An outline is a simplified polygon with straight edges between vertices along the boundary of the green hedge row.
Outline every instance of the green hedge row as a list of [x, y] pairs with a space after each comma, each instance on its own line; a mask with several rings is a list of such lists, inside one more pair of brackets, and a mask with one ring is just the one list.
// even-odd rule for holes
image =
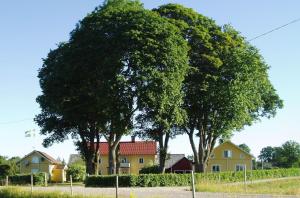
[[[191, 174], [143, 174], [139, 175], [119, 175], [119, 187], [144, 187], [167, 186], [189, 186], [191, 183]], [[287, 177], [296, 176], [300, 176], [300, 169], [281, 169], [263, 170], [259, 170], [247, 171], [247, 180], [253, 180], [273, 178]], [[208, 180], [210, 181], [233, 182], [244, 181], [244, 174], [243, 170], [238, 172], [232, 172], [210, 173], [199, 173], [195, 174], [196, 183], [202, 181]], [[116, 176], [90, 176], [86, 178], [85, 183], [86, 187], [111, 187], [115, 186]]]
[[[31, 174], [18, 174], [20, 175], [9, 176], [9, 180], [10, 184], [15, 185], [26, 185], [31, 184]], [[43, 185], [45, 182], [45, 177], [44, 173], [36, 173], [38, 174], [33, 174], [33, 184], [36, 185]]]

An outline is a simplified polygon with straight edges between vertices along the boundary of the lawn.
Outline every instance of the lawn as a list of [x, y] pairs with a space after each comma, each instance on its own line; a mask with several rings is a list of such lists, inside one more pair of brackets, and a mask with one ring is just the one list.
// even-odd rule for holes
[[72, 196], [69, 194], [58, 192], [33, 192], [32, 196], [31, 197], [31, 192], [27, 190], [23, 190], [19, 188], [15, 187], [7, 187], [9, 188], [4, 188], [0, 189], [0, 197], [3, 198], [72, 198], [110, 198], [112, 197], [102, 196], [86, 196], [80, 195]]
[[246, 185], [242, 184], [234, 185], [236, 184], [220, 183], [212, 183], [206, 182], [198, 183], [196, 186], [196, 191], [201, 192], [220, 192], [229, 193], [262, 194], [266, 194], [287, 195], [300, 195], [300, 179], [289, 179], [285, 180], [282, 180], [266, 182], [249, 184]]

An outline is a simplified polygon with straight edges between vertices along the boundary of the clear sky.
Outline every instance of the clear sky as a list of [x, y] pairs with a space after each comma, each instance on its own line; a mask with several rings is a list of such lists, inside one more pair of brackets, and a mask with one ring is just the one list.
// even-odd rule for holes
[[[0, 155], [13, 156], [23, 156], [35, 148], [48, 153], [54, 157], [60, 157], [68, 160], [68, 156], [76, 151], [71, 140], [62, 144], [58, 144], [46, 149], [41, 146], [42, 137], [30, 138], [25, 138], [24, 134], [26, 130], [34, 129], [38, 132], [40, 128], [33, 122], [33, 118], [39, 111], [39, 107], [34, 99], [41, 93], [37, 76], [38, 70], [42, 64], [42, 58], [46, 57], [50, 49], [54, 49], [59, 42], [68, 40], [70, 31], [74, 28], [76, 23], [94, 9], [97, 5], [101, 4], [103, 0], [53, 0], [49, 1], [31, 0], [22, 1], [18, 0], [1, 0], [0, 5], [0, 121]], [[299, 63], [300, 47], [300, 21], [251, 42], [258, 48], [271, 68], [269, 72], [271, 81], [284, 101], [285, 108], [280, 110], [275, 118], [269, 120], [265, 119], [242, 131], [235, 134], [232, 140], [235, 144], [245, 143], [250, 146], [253, 154], [257, 156], [261, 148], [269, 145], [274, 146], [279, 145], [288, 140], [295, 140], [300, 142], [300, 135], [298, 127], [300, 122], [299, 109], [300, 93], [299, 89], [300, 83], [299, 75], [300, 71]], [[166, 3], [179, 3], [192, 8], [208, 17], [212, 18], [219, 24], [230, 24], [238, 30], [249, 39], [300, 17], [299, 11], [300, 1], [296, 0], [280, 1], [269, 1], [253, 0], [249, 1], [229, 0], [224, 1], [216, 0], [176, 0], [172, 1], [162, 0], [142, 0], [146, 8], [153, 8]], [[190, 154], [191, 151], [187, 136], [183, 135], [170, 142], [170, 152]]]

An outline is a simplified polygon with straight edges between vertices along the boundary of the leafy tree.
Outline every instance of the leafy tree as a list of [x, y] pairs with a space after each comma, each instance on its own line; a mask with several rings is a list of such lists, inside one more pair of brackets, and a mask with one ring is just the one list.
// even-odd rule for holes
[[240, 148], [248, 153], [250, 153], [251, 150], [249, 146], [244, 143], [237, 146], [241, 147]]
[[263, 150], [260, 151], [260, 155], [257, 157], [264, 162], [270, 163], [273, 162], [275, 152], [275, 148], [271, 147], [272, 146], [268, 146], [261, 149]]
[[72, 180], [75, 182], [82, 182], [84, 180], [85, 176], [86, 169], [84, 165], [77, 164], [73, 164], [69, 166], [67, 170], [67, 177], [69, 180], [70, 176], [72, 176]]
[[[218, 138], [226, 139], [231, 136], [234, 131], [242, 130], [245, 125], [250, 125], [261, 117], [271, 117], [275, 115], [277, 109], [282, 107], [282, 102], [269, 81], [267, 71], [269, 67], [265, 63], [263, 59], [256, 48], [252, 46], [236, 31], [231, 27], [227, 25], [222, 27], [217, 26], [214, 21], [192, 10], [176, 4], [170, 4], [159, 7], [156, 11], [164, 17], [169, 18], [172, 23], [176, 25], [181, 29], [182, 35], [188, 42], [190, 49], [189, 54], [190, 72], [185, 80], [183, 90], [185, 94], [183, 109], [187, 112], [187, 118], [186, 123], [182, 126], [182, 130], [188, 134], [191, 145], [194, 155], [194, 160], [196, 164], [196, 171], [203, 172], [205, 169], [212, 151]], [[199, 139], [198, 149], [195, 144], [195, 138]]]
[[300, 167], [300, 144], [294, 141], [290, 141], [292, 140], [286, 142], [280, 147], [276, 147], [275, 149], [273, 163], [274, 166], [286, 168], [296, 167]]
[[69, 41], [60, 45], [49, 53], [39, 74], [40, 82], [43, 94], [36, 99], [42, 110], [41, 114], [37, 115], [35, 120], [41, 128], [41, 134], [49, 136], [44, 140], [44, 146], [49, 146], [56, 142], [62, 142], [70, 136], [76, 140], [76, 144], [85, 158], [87, 170], [90, 174], [97, 173], [98, 155], [100, 137], [104, 136], [109, 144], [109, 171], [112, 175], [116, 172], [116, 150], [122, 135], [130, 133], [133, 127], [133, 115], [138, 110], [149, 113], [147, 119], [157, 118], [161, 124], [167, 122], [163, 120], [166, 114], [179, 114], [174, 106], [175, 97], [180, 96], [180, 84], [185, 73], [182, 69], [187, 63], [187, 47], [185, 41], [178, 35], [179, 31], [176, 27], [155, 13], [144, 9], [138, 1], [121, 0], [107, 1], [107, 2], [83, 19], [72, 33]]

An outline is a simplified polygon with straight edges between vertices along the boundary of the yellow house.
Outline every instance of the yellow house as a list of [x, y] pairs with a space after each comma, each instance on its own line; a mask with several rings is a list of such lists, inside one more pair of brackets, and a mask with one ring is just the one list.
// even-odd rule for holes
[[231, 171], [241, 171], [246, 169], [248, 170], [252, 170], [252, 159], [254, 159], [254, 156], [241, 149], [241, 148], [229, 141], [226, 141], [215, 148], [212, 153], [211, 157], [206, 168], [206, 172], [210, 172]]
[[[156, 142], [152, 141], [135, 141], [133, 138], [132, 141], [126, 142], [120, 142], [119, 147], [119, 174], [138, 174], [141, 169], [146, 166], [153, 165], [156, 160], [156, 155], [157, 151]], [[104, 175], [108, 175], [108, 154], [109, 148], [107, 142], [101, 142], [99, 150], [100, 152], [99, 169], [99, 174]]]
[[20, 173], [23, 174], [38, 173], [43, 172], [48, 174], [48, 177], [51, 182], [65, 182], [66, 180], [66, 172], [67, 166], [56, 160], [47, 154], [46, 153], [34, 150], [19, 161]]

